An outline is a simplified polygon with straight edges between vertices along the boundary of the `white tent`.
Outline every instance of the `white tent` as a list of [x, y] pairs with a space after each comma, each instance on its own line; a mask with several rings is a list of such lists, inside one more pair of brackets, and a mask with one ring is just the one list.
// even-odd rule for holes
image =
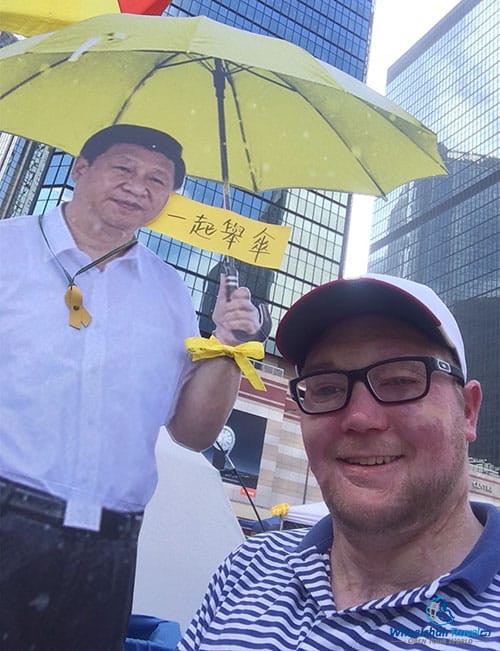
[[329, 513], [328, 509], [325, 503], [323, 501], [314, 503], [290, 506], [287, 515], [283, 517], [283, 521], [302, 525], [311, 526]]
[[245, 539], [224, 489], [219, 473], [202, 454], [191, 451], [175, 443], [163, 428], [156, 447], [159, 476], [157, 489], [147, 508], [139, 540], [136, 580], [134, 592], [133, 613], [153, 616], [179, 622], [181, 630], [185, 630], [201, 601], [210, 577], [224, 557]]

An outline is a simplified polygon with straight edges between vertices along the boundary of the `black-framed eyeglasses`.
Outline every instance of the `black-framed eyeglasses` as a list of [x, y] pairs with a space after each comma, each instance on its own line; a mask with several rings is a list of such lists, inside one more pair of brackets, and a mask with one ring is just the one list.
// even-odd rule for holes
[[373, 397], [380, 403], [402, 403], [422, 399], [429, 391], [432, 372], [437, 371], [453, 376], [463, 387], [464, 377], [460, 369], [443, 360], [428, 356], [418, 356], [416, 357], [400, 357], [384, 360], [363, 368], [354, 370], [314, 371], [291, 380], [289, 384], [292, 397], [305, 414], [317, 414], [336, 411], [346, 406], [350, 399], [355, 382], [362, 381]]

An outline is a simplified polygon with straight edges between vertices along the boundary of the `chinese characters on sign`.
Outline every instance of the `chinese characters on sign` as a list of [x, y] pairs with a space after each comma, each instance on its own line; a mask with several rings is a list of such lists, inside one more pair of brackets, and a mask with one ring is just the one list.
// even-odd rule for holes
[[245, 262], [259, 266], [271, 268], [279, 268], [283, 257], [290, 233], [290, 227], [270, 224], [243, 217], [231, 211], [203, 204], [174, 193], [165, 207], [158, 217], [146, 226], [151, 229], [197, 247], [233, 257]]

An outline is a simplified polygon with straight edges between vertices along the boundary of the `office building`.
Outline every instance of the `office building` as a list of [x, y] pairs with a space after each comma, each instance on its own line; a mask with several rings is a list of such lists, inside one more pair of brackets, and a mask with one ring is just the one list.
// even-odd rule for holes
[[389, 68], [387, 95], [437, 133], [441, 154], [450, 174], [405, 184], [391, 193], [387, 202], [376, 200], [368, 269], [374, 272], [391, 273], [429, 284], [450, 306], [462, 328], [468, 354], [469, 376], [480, 380], [483, 385], [484, 398], [477, 441], [471, 445], [470, 452], [488, 471], [488, 464], [500, 467], [500, 437], [498, 431], [500, 408], [497, 385], [500, 366], [500, 199], [499, 194], [500, 156], [498, 120], [500, 61], [499, 15], [497, 0], [463, 0]]

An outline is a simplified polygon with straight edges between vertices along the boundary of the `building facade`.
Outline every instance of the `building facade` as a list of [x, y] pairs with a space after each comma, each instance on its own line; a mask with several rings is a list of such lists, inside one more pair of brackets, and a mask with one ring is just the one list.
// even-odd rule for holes
[[[297, 502], [318, 500], [320, 495], [309, 473], [300, 437], [297, 414], [287, 397], [287, 369], [275, 349], [274, 334], [277, 323], [286, 309], [304, 293], [316, 285], [340, 276], [343, 264], [350, 203], [348, 193], [295, 189], [254, 193], [231, 189], [231, 207], [236, 213], [265, 222], [291, 226], [292, 232], [283, 262], [279, 271], [239, 264], [240, 283], [249, 287], [255, 300], [269, 305], [274, 327], [266, 346], [266, 361], [259, 365], [268, 389], [266, 394], [258, 395], [243, 381], [234, 416], [235, 429], [245, 430], [256, 424], [265, 434], [253, 443], [259, 449], [244, 452], [243, 433], [233, 453], [242, 476], [249, 476], [248, 482], [258, 504], [266, 509], [279, 501]], [[172, 0], [163, 15], [178, 16], [203, 15], [235, 27], [288, 40], [306, 49], [313, 55], [361, 80], [365, 79], [374, 0], [284, 0], [278, 3], [266, 0]], [[72, 186], [69, 175], [72, 159], [65, 153], [4, 134], [12, 151], [6, 153], [0, 181], [0, 218], [18, 214], [46, 212], [69, 196]], [[187, 245], [143, 228], [139, 235], [141, 241], [178, 270], [190, 290], [200, 318], [200, 328], [204, 334], [212, 331], [211, 315], [219, 279], [221, 256]], [[215, 183], [188, 178], [182, 191], [197, 201], [218, 206], [222, 206], [222, 187]], [[227, 485], [234, 500], [246, 501], [238, 486]]]
[[482, 382], [484, 396], [477, 441], [471, 445], [470, 454], [482, 462], [500, 466], [500, 403], [497, 386], [500, 363], [500, 200], [499, 191], [500, 169], [500, 137], [498, 127], [500, 52], [498, 1], [494, 0], [463, 0], [388, 69], [387, 95], [437, 133], [441, 154], [449, 172], [447, 176], [419, 180], [402, 186], [390, 194], [387, 202], [375, 201], [368, 271], [398, 275], [428, 284], [445, 300], [458, 320], [465, 340], [470, 376]]

